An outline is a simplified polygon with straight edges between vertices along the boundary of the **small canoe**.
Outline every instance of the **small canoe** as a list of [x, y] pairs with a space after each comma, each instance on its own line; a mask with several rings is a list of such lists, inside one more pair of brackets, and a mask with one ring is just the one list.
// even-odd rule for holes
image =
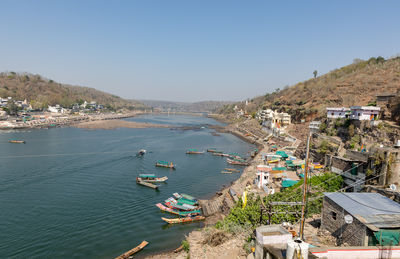
[[215, 149], [207, 149], [207, 152], [216, 153], [224, 153], [222, 151], [218, 151]]
[[11, 140], [8, 142], [12, 143], [25, 144], [25, 141], [21, 140]]
[[134, 248], [115, 258], [116, 259], [125, 259], [129, 258], [129, 257], [143, 249], [144, 247], [148, 245], [148, 242], [146, 241], [141, 241], [143, 242]]
[[234, 172], [232, 171], [221, 171], [221, 173], [226, 174], [231, 174]]
[[276, 163], [280, 161], [280, 159], [272, 159], [274, 160], [269, 160], [268, 163]]
[[243, 161], [239, 161], [227, 158], [227, 163], [231, 164], [238, 165], [248, 166], [250, 164], [247, 162]]
[[232, 168], [224, 168], [225, 171], [231, 171], [236, 172], [240, 172], [240, 170]]
[[156, 162], [155, 166], [157, 167], [161, 167], [175, 169], [175, 165], [171, 162], [161, 161], [157, 161], [159, 162]]
[[139, 178], [136, 179], [137, 184], [138, 184], [148, 187], [152, 188], [157, 190], [158, 188], [158, 186], [148, 182], [144, 181], [143, 181]]
[[192, 149], [189, 150], [188, 151], [187, 149], [186, 154], [203, 154], [206, 152], [202, 151], [199, 151]]
[[151, 183], [164, 182], [169, 179], [168, 178], [167, 176], [160, 177], [156, 177], [154, 174], [139, 174], [138, 178], [143, 181]]
[[203, 216], [193, 216], [195, 217], [190, 217], [178, 218], [170, 219], [162, 217], [161, 219], [170, 224], [184, 223], [189, 222], [191, 222], [203, 220], [206, 218]]
[[188, 211], [181, 211], [169, 208], [165, 206], [161, 203], [159, 203], [155, 205], [161, 210], [173, 214], [181, 216], [185, 216], [196, 215], [201, 214], [201, 210], [200, 209], [196, 210]]

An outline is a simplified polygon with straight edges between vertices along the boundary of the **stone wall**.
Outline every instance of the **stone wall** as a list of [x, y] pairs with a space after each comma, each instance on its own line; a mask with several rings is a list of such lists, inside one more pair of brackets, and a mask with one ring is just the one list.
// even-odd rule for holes
[[[330, 232], [333, 236], [337, 238], [339, 244], [346, 243], [351, 246], [361, 246], [368, 245], [366, 237], [366, 226], [359, 221], [353, 217], [353, 222], [350, 224], [346, 224], [344, 220], [344, 216], [350, 214], [330, 199], [328, 197], [324, 197], [322, 212], [321, 228], [326, 230]], [[336, 220], [334, 219], [334, 215], [336, 215]]]

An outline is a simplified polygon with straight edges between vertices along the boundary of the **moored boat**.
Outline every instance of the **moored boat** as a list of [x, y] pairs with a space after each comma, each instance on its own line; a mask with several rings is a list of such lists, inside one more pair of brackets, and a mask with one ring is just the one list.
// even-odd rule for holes
[[158, 186], [148, 182], [144, 181], [139, 178], [136, 179], [137, 184], [138, 184], [148, 187], [158, 190]]
[[221, 173], [226, 174], [231, 174], [234, 172], [232, 171], [221, 171]]
[[224, 153], [221, 151], [217, 151], [216, 149], [210, 148], [212, 149], [207, 149], [207, 152], [214, 153]]
[[184, 223], [189, 222], [204, 220], [206, 218], [203, 216], [193, 216], [195, 217], [190, 217], [178, 218], [170, 219], [162, 217], [161, 219], [170, 224]]
[[165, 205], [173, 209], [184, 210], [194, 210], [198, 209], [198, 206], [193, 205], [185, 203], [178, 201], [171, 197], [166, 200], [165, 201]]
[[227, 158], [227, 163], [231, 164], [238, 165], [248, 166], [249, 164], [249, 163], [243, 160], [241, 160], [231, 159]]
[[161, 167], [175, 169], [175, 165], [171, 162], [163, 161], [157, 161], [155, 165], [157, 167]]
[[180, 193], [173, 193], [174, 196], [179, 199], [184, 199], [189, 201], [196, 202], [197, 204], [198, 200], [196, 198], [190, 195], [182, 193], [178, 194]]
[[201, 210], [200, 209], [188, 211], [181, 211], [174, 209], [172, 209], [163, 205], [162, 203], [159, 203], [155, 205], [161, 210], [173, 214], [181, 216], [185, 216], [196, 215], [201, 214]]
[[116, 259], [126, 259], [133, 255], [134, 254], [140, 251], [146, 246], [148, 245], [148, 242], [146, 241], [141, 241], [143, 242], [134, 248], [115, 258]]
[[224, 168], [225, 171], [231, 171], [236, 172], [240, 172], [240, 170], [232, 168]]
[[136, 178], [143, 181], [151, 183], [162, 182], [164, 182], [169, 179], [168, 178], [167, 176], [159, 177], [157, 177], [153, 174], [138, 174], [140, 175]]
[[186, 154], [204, 154], [204, 151], [199, 151], [195, 149], [190, 149], [186, 151]]
[[25, 141], [21, 140], [11, 140], [8, 142], [12, 143], [25, 144]]

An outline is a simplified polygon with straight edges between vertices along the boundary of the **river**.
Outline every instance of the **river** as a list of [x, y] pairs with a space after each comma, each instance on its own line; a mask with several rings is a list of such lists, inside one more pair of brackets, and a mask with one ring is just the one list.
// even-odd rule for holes
[[[207, 153], [200, 155], [186, 155], [185, 151], [190, 148], [205, 150], [209, 148], [216, 148], [228, 152], [236, 152], [244, 156], [248, 155], [253, 146], [232, 135], [223, 133], [219, 136], [210, 135], [213, 130], [206, 127], [198, 130], [159, 129], [141, 129], [89, 130], [67, 127], [61, 128], [0, 132], [0, 245], [0, 258], [112, 258], [136, 246], [144, 239], [151, 243], [141, 252], [140, 256], [177, 248], [186, 233], [201, 226], [202, 223], [168, 226], [161, 220], [161, 216], [174, 217], [170, 215], [161, 213], [155, 204], [168, 198], [175, 192], [187, 193], [202, 199], [211, 197], [224, 186], [238, 178], [240, 174], [220, 174], [221, 170], [227, 166], [225, 159]], [[191, 126], [220, 123], [208, 118], [182, 115], [147, 115], [128, 119], [143, 122], [172, 124], [182, 126]], [[158, 176], [168, 176], [169, 180], [158, 191], [136, 184], [135, 177], [140, 173], [154, 173]], [[156, 160], [173, 161], [177, 166], [176, 170], [154, 167]], [[142, 159], [135, 156], [136, 152], [143, 148], [149, 151]], [[7, 142], [11, 139], [25, 140], [27, 144], [14, 144]]]

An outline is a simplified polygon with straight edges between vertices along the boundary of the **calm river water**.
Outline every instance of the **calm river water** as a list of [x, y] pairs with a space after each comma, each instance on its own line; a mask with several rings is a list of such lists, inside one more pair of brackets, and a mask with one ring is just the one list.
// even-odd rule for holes
[[[155, 205], [171, 196], [173, 192], [184, 192], [200, 198], [208, 198], [225, 185], [238, 178], [238, 174], [221, 174], [220, 171], [227, 166], [225, 159], [207, 154], [200, 155], [186, 155], [185, 150], [191, 148], [202, 150], [212, 147], [228, 152], [236, 152], [245, 156], [254, 147], [230, 134], [211, 135], [212, 130], [205, 128], [197, 130], [144, 129], [87, 130], [72, 128], [56, 128], [52, 129], [6, 132], [0, 132], [0, 258], [112, 258], [132, 248], [144, 240], [151, 242], [139, 256], [176, 248], [187, 232], [199, 227], [201, 223], [178, 225], [169, 227], [164, 224], [160, 217], [169, 215], [161, 213]], [[127, 120], [174, 124], [185, 126], [205, 124], [219, 124], [214, 120], [202, 117], [182, 116], [147, 115]], [[159, 176], [168, 176], [168, 182], [160, 186], [160, 191], [137, 185], [134, 178], [140, 173], [154, 173]], [[153, 166], [157, 160], [172, 161], [178, 165], [175, 171]], [[143, 148], [150, 152], [142, 158], [137, 158], [134, 153]], [[12, 144], [7, 142], [11, 139], [24, 139], [27, 144]]]

